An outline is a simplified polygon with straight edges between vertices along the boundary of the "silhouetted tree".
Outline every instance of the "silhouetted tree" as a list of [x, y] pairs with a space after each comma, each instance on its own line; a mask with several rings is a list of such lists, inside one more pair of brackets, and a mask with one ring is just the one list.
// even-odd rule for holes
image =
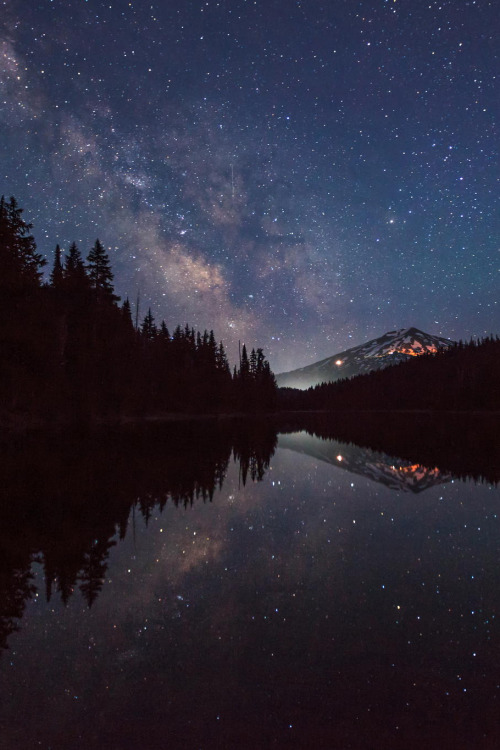
[[126, 326], [133, 329], [133, 323], [132, 316], [131, 307], [128, 296], [123, 303], [121, 308], [122, 314], [123, 319]]
[[60, 290], [63, 284], [64, 273], [63, 272], [63, 267], [61, 259], [61, 250], [59, 244], [57, 244], [55, 249], [54, 262], [52, 270], [50, 276], [50, 283], [53, 288]]
[[244, 343], [242, 349], [239, 377], [244, 381], [247, 381], [249, 377], [250, 373], [250, 366], [246, 346]]
[[[129, 300], [118, 306], [119, 297], [114, 293], [112, 269], [102, 243], [97, 238], [85, 265], [76, 243], [72, 242], [63, 260], [60, 245], [56, 246], [48, 285], [41, 284], [41, 270], [45, 261], [36, 251], [35, 242], [14, 198], [7, 203], [3, 197], [0, 201], [0, 292], [0, 369], [1, 415], [18, 410], [28, 415], [87, 424], [102, 418], [115, 419], [125, 414], [142, 415], [166, 411], [215, 412], [234, 409], [252, 411], [269, 408], [272, 378], [260, 350], [253, 350], [249, 358], [244, 344], [239, 369], [232, 379], [223, 343], [217, 343], [213, 330], [198, 332], [188, 324], [176, 326], [171, 336], [164, 320], [158, 330], [150, 308], [138, 332], [134, 329]], [[75, 583], [71, 577], [62, 581], [66, 590]]]
[[167, 345], [170, 341], [170, 334], [167, 326], [164, 320], [163, 320], [160, 327], [159, 336], [162, 342], [166, 343]]
[[11, 197], [8, 203], [2, 195], [0, 199], [0, 267], [2, 271], [0, 278], [0, 288], [3, 294], [9, 293], [14, 294], [20, 291], [28, 290], [41, 285], [42, 269], [46, 262], [42, 255], [36, 252], [36, 244], [34, 238], [31, 234], [32, 224], [26, 223], [22, 217], [23, 209], [19, 208], [15, 198]]
[[113, 275], [108, 256], [98, 238], [96, 241], [87, 258], [87, 269], [91, 287], [96, 292], [99, 297], [112, 301], [118, 301], [120, 298], [114, 294], [113, 279]]
[[141, 328], [141, 334], [143, 338], [146, 342], [152, 342], [156, 337], [158, 333], [154, 318], [151, 311], [150, 307], [142, 323]]
[[256, 377], [257, 371], [257, 357], [256, 352], [254, 348], [252, 348], [249, 361], [249, 369], [250, 375], [254, 378]]
[[87, 276], [85, 268], [81, 254], [75, 242], [72, 242], [65, 257], [64, 268], [64, 275], [65, 285], [71, 293], [89, 289], [90, 287], [90, 282]]
[[79, 588], [89, 608], [91, 607], [99, 594], [102, 588], [107, 567], [107, 562], [110, 548], [116, 544], [114, 541], [108, 541], [107, 539], [103, 541], [99, 540], [93, 540], [92, 546], [84, 555], [83, 565], [79, 577], [80, 583]]
[[253, 349], [249, 358], [244, 344], [241, 352], [241, 360], [240, 369], [233, 375], [233, 385], [235, 393], [235, 404], [238, 410], [247, 412], [268, 411], [275, 409], [277, 389], [275, 378], [265, 357], [262, 349]]

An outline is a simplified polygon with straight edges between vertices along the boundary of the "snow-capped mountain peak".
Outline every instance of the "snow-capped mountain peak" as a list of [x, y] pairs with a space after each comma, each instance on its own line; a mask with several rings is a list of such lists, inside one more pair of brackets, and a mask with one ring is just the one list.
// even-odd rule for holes
[[276, 376], [279, 387], [289, 386], [304, 389], [325, 382], [333, 382], [340, 379], [353, 376], [389, 366], [405, 360], [410, 357], [430, 353], [436, 353], [439, 349], [451, 347], [455, 343], [448, 339], [428, 334], [414, 327], [390, 331], [377, 338], [329, 357], [305, 367], [285, 373]]

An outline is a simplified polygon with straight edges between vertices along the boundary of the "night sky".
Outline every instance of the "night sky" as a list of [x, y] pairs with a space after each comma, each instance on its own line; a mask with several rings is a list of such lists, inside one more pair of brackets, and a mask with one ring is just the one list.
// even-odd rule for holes
[[0, 4], [0, 193], [17, 196], [41, 250], [51, 261], [57, 241], [65, 250], [74, 239], [85, 257], [97, 236], [109, 250], [117, 293], [134, 303], [139, 290], [141, 319], [150, 305], [157, 321], [213, 329], [235, 363], [238, 340], [263, 347], [275, 372], [302, 366], [395, 328], [412, 326], [453, 339], [499, 332], [498, 275], [500, 212], [498, 208], [499, 6], [495, 0], [225, 0], [202, 2], [194, 0], [3, 0]]

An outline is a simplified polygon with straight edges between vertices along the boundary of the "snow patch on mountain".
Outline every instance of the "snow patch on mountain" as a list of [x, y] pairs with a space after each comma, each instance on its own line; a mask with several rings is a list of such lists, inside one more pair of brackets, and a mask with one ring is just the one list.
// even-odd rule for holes
[[277, 382], [280, 387], [291, 387], [303, 389], [325, 382], [331, 382], [376, 370], [404, 361], [414, 356], [436, 353], [439, 349], [448, 348], [455, 343], [451, 340], [428, 334], [414, 327], [390, 331], [377, 338], [302, 368], [276, 375]]

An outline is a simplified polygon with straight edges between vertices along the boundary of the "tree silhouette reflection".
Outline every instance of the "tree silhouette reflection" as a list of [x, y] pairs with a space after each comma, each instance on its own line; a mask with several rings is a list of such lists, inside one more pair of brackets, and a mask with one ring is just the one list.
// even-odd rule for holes
[[[269, 420], [235, 419], [152, 424], [116, 430], [102, 429], [84, 436], [75, 434], [47, 434], [18, 438], [3, 446], [0, 491], [0, 648], [6, 648], [9, 636], [17, 629], [28, 600], [38, 595], [34, 582], [33, 565], [39, 563], [43, 569], [47, 602], [56, 591], [65, 604], [78, 589], [90, 608], [99, 595], [105, 579], [110, 552], [119, 540], [125, 539], [132, 509], [148, 521], [154, 512], [161, 512], [168, 502], [183, 509], [199, 502], [210, 503], [216, 491], [222, 487], [232, 458], [239, 466], [240, 485], [262, 480], [276, 448], [278, 431], [291, 432], [301, 429], [325, 439], [337, 438], [388, 452], [388, 457], [399, 455], [438, 473], [438, 466], [448, 472], [445, 479], [432, 476], [424, 482], [430, 486], [435, 481], [447, 481], [452, 476], [498, 481], [498, 435], [491, 423], [475, 422], [469, 417], [465, 425], [456, 418], [437, 425], [424, 416], [412, 420], [381, 415], [374, 419], [331, 423], [331, 417], [304, 415]], [[355, 472], [363, 473], [362, 461], [369, 462], [369, 452], [357, 453]]]
[[0, 647], [5, 648], [9, 635], [17, 629], [28, 599], [37, 594], [31, 569], [34, 562], [42, 563], [45, 582], [45, 595], [48, 602], [56, 590], [65, 604], [77, 588], [90, 608], [95, 601], [104, 582], [109, 554], [116, 542], [125, 538], [131, 509], [135, 507], [147, 523], [155, 508], [161, 513], [167, 502], [186, 508], [196, 502], [211, 502], [215, 491], [222, 487], [232, 453], [239, 464], [243, 483], [250, 477], [254, 482], [262, 479], [276, 446], [277, 438], [274, 428], [256, 420], [229, 420], [224, 424], [209, 420], [197, 424], [180, 422], [169, 426], [148, 426], [139, 430], [99, 431], [87, 436], [36, 436], [5, 446], [0, 504], [2, 527], [0, 534]]

